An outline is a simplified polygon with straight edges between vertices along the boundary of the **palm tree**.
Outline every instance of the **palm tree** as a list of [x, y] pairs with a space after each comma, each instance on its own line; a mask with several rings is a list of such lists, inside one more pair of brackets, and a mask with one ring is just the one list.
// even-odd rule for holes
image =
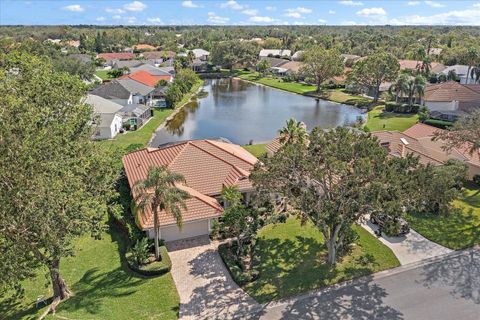
[[418, 75], [414, 78], [409, 79], [407, 86], [408, 86], [408, 99], [409, 105], [412, 105], [414, 101], [413, 100], [413, 99], [416, 95], [417, 94], [420, 99], [423, 97], [426, 84], [426, 81], [424, 77], [420, 75]]
[[473, 48], [469, 48], [466, 53], [464, 58], [466, 63], [468, 66], [467, 74], [467, 78], [468, 80], [468, 76], [471, 75], [471, 70], [473, 66], [477, 63], [480, 57], [480, 55], [476, 48], [472, 47]]
[[470, 76], [474, 81], [474, 83], [476, 83], [480, 81], [480, 65], [472, 67], [472, 68], [470, 72]]
[[177, 184], [185, 183], [185, 178], [179, 173], [172, 172], [165, 166], [159, 167], [150, 167], [146, 179], [135, 184], [134, 188], [136, 208], [140, 210], [142, 214], [149, 214], [148, 207], [154, 215], [154, 228], [155, 258], [159, 261], [159, 224], [158, 217], [159, 213], [164, 212], [174, 216], [179, 227], [182, 228], [182, 209], [186, 209], [185, 201], [190, 197], [189, 193], [177, 187]]
[[286, 121], [286, 126], [280, 130], [279, 135], [279, 142], [283, 144], [290, 143], [297, 143], [308, 144], [308, 134], [306, 129], [306, 125], [303, 122], [297, 121], [293, 118]]
[[407, 74], [400, 74], [397, 78], [395, 82], [390, 88], [390, 93], [395, 90], [395, 100], [398, 104], [398, 100], [403, 94], [408, 93], [408, 83], [411, 77]]
[[190, 65], [191, 64], [194, 62], [195, 58], [195, 53], [194, 55], [193, 51], [188, 51], [187, 55], [187, 59]]

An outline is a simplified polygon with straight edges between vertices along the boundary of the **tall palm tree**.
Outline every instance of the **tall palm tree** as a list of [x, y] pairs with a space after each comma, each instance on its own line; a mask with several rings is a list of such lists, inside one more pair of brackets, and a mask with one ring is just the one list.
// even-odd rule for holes
[[[471, 71], [470, 72], [470, 76], [474, 81], [474, 83], [476, 83], [480, 81], [480, 64], [477, 66], [472, 67]], [[468, 78], [468, 75], [467, 76]]]
[[185, 183], [185, 178], [181, 174], [170, 171], [167, 167], [162, 166], [160, 167], [150, 167], [146, 179], [142, 181], [137, 182], [134, 187], [136, 208], [143, 214], [147, 214], [149, 207], [154, 217], [154, 230], [155, 258], [159, 261], [159, 224], [158, 217], [159, 213], [164, 212], [174, 216], [179, 227], [182, 228], [182, 209], [186, 209], [185, 201], [190, 197], [189, 193], [178, 188], [176, 184]]
[[194, 55], [193, 51], [188, 51], [187, 55], [187, 59], [190, 65], [191, 64], [194, 62], [195, 58], [195, 53]]
[[468, 76], [471, 75], [471, 70], [479, 60], [480, 59], [480, 55], [476, 48], [473, 47], [468, 49], [464, 57], [465, 61], [468, 66], [467, 74], [467, 78], [468, 80]]
[[392, 93], [392, 91], [395, 91], [395, 100], [398, 104], [399, 97], [400, 97], [404, 94], [408, 93], [408, 83], [411, 77], [407, 74], [400, 74], [397, 78], [394, 84], [389, 88], [390, 93]]
[[413, 100], [417, 94], [420, 99], [423, 97], [425, 89], [426, 83], [426, 81], [424, 77], [420, 75], [418, 75], [414, 78], [409, 79], [407, 86], [408, 86], [408, 97], [409, 105], [412, 105], [414, 101]]
[[290, 143], [297, 143], [308, 144], [308, 134], [306, 129], [306, 125], [302, 122], [298, 121], [294, 118], [290, 118], [290, 119], [286, 121], [286, 126], [280, 130], [279, 135], [279, 142], [283, 144]]

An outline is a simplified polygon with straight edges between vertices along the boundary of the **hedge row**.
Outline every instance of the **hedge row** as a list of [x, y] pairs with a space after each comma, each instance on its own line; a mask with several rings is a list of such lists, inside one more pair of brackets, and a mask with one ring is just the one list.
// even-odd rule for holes
[[422, 106], [417, 104], [410, 105], [406, 104], [400, 104], [393, 102], [387, 102], [385, 105], [385, 111], [389, 112], [402, 113], [417, 113], [421, 110]]
[[443, 120], [433, 119], [428, 119], [424, 121], [424, 123], [438, 128], [444, 129], [452, 126], [453, 124], [453, 122]]
[[233, 280], [240, 286], [253, 281], [257, 279], [260, 273], [257, 270], [245, 271], [237, 261], [233, 251], [236, 250], [236, 245], [230, 245], [229, 243], [225, 243], [218, 246], [218, 251], [225, 265], [229, 271], [231, 275]]
[[159, 249], [161, 260], [151, 263], [144, 265], [139, 266], [133, 258], [130, 252], [125, 255], [129, 268], [136, 273], [141, 274], [147, 276], [153, 276], [165, 274], [171, 270], [172, 264], [166, 248], [165, 246], [160, 246]]

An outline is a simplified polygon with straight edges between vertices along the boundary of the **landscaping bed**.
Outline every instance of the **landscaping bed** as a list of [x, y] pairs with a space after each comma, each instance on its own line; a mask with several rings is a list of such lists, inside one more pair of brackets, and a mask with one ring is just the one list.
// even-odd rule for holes
[[368, 117], [365, 129], [370, 132], [374, 131], [391, 130], [396, 130], [402, 132], [409, 128], [418, 122], [418, 114], [408, 114], [388, 112], [384, 112], [384, 106], [378, 106], [368, 112]]
[[[390, 249], [361, 227], [354, 226], [358, 239], [352, 247], [352, 251], [346, 256], [339, 260], [336, 268], [332, 269], [326, 262], [327, 251], [322, 234], [310, 222], [303, 226], [297, 218], [289, 218], [285, 223], [271, 224], [260, 230], [257, 236], [253, 259], [253, 270], [258, 271], [258, 278], [248, 283], [240, 283], [243, 288], [259, 302], [265, 302], [280, 299], [361, 276], [395, 267], [400, 265], [398, 260]], [[232, 278], [238, 278], [233, 271]], [[230, 264], [227, 259], [226, 265]]]
[[171, 270], [172, 264], [166, 248], [165, 246], [159, 246], [160, 257], [160, 261], [154, 261], [154, 257], [150, 256], [150, 262], [146, 264], [140, 265], [135, 261], [131, 252], [127, 252], [126, 257], [128, 264], [129, 268], [133, 271], [146, 276], [155, 276], [165, 274]]
[[452, 212], [448, 215], [416, 214], [411, 214], [407, 217], [411, 227], [428, 239], [453, 250], [458, 250], [476, 245], [480, 245], [480, 188], [473, 183], [469, 182], [462, 191], [462, 197], [454, 202], [454, 206], [460, 210]]

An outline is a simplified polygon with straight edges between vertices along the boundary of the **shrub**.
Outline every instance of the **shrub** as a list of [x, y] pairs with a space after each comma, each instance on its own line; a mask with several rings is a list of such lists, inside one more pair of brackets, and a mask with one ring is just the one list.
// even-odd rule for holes
[[478, 175], [474, 175], [472, 179], [475, 184], [480, 185], [480, 175], [476, 174]]
[[150, 252], [149, 248], [150, 246], [147, 238], [142, 238], [141, 240], [137, 240], [137, 241], [130, 251], [132, 258], [136, 263], [138, 265], [142, 265], [147, 263]]
[[418, 113], [420, 109], [421, 111], [422, 106], [417, 104], [410, 105], [406, 104], [399, 104], [395, 102], [387, 102], [385, 105], [385, 111], [389, 112], [402, 113]]
[[147, 276], [152, 276], [161, 275], [166, 273], [170, 271], [172, 264], [166, 248], [165, 246], [160, 246], [159, 248], [161, 260], [142, 265], [139, 265], [136, 260], [131, 251], [127, 253], [125, 257], [126, 257], [127, 263], [130, 269], [135, 272]]
[[453, 122], [442, 120], [432, 119], [428, 119], [423, 122], [426, 124], [437, 127], [443, 129], [450, 127], [453, 125]]
[[397, 220], [392, 219], [387, 221], [386, 221], [384, 225], [381, 229], [381, 231], [390, 237], [394, 237], [399, 235], [401, 226], [399, 221]]
[[233, 280], [240, 286], [258, 279], [259, 274], [258, 270], [252, 269], [254, 270], [245, 271], [243, 265], [238, 261], [237, 261], [234, 253], [236, 250], [236, 245], [230, 245], [229, 243], [225, 243], [218, 246], [218, 251], [225, 265], [229, 271], [231, 275]]

